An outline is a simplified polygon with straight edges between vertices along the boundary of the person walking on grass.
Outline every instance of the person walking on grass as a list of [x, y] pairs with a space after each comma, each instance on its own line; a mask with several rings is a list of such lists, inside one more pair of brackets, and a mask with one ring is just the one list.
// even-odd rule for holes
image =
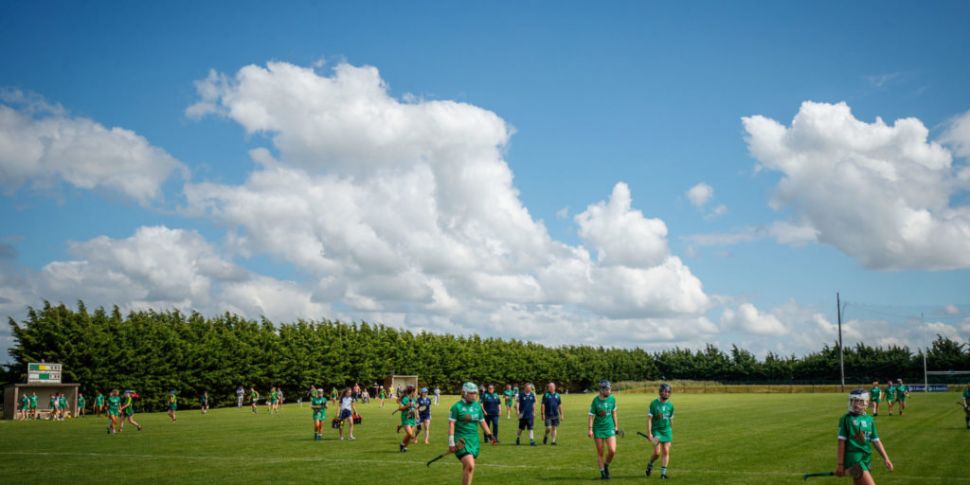
[[101, 391], [98, 392], [95, 398], [94, 404], [94, 408], [93, 410], [96, 416], [96, 417], [100, 417], [104, 410], [104, 405], [105, 397]]
[[351, 388], [346, 388], [340, 400], [340, 413], [339, 417], [341, 424], [339, 431], [340, 440], [344, 440], [343, 433], [343, 423], [347, 423], [349, 427], [348, 434], [348, 439], [352, 441], [356, 439], [353, 433], [354, 429], [354, 417], [357, 413], [356, 412], [355, 401], [353, 397]]
[[386, 397], [386, 393], [385, 389], [383, 385], [381, 385], [378, 389], [378, 398], [380, 403], [380, 407], [383, 408], [384, 406], [385, 401]]
[[167, 398], [168, 407], [168, 411], [167, 413], [171, 419], [174, 423], [177, 419], [176, 413], [177, 409], [177, 398], [175, 389], [171, 389], [169, 394]]
[[312, 417], [314, 424], [314, 437], [315, 441], [322, 441], [323, 422], [325, 422], [327, 405], [327, 399], [324, 395], [324, 390], [321, 388], [316, 390], [315, 394], [310, 399], [310, 405], [312, 412]]
[[133, 396], [132, 391], [126, 390], [123, 395], [121, 408], [120, 409], [124, 417], [120, 424], [120, 428], [119, 432], [123, 431], [125, 421], [135, 426], [138, 431], [142, 431], [142, 427], [134, 418]]
[[899, 406], [899, 415], [902, 416], [906, 408], [906, 403], [909, 396], [909, 388], [904, 384], [902, 379], [898, 379], [896, 387], [896, 399]]
[[461, 399], [450, 408], [449, 415], [448, 443], [450, 452], [455, 454], [456, 458], [462, 463], [462, 485], [471, 485], [475, 467], [475, 462], [480, 452], [480, 444], [478, 432], [479, 426], [484, 431], [486, 441], [494, 441], [493, 437], [483, 414], [482, 406], [477, 402], [478, 388], [474, 383], [468, 382], [462, 385]]
[[498, 442], [498, 432], [501, 413], [502, 402], [502, 398], [499, 394], [495, 392], [495, 388], [494, 384], [489, 384], [486, 392], [481, 395], [480, 401], [482, 404], [486, 422], [487, 422], [491, 431], [493, 439], [492, 444], [497, 446]]
[[616, 453], [616, 436], [618, 428], [617, 407], [615, 399], [611, 392], [611, 383], [607, 380], [601, 380], [599, 384], [599, 393], [594, 397], [590, 406], [588, 417], [588, 436], [594, 439], [597, 453], [597, 461], [600, 471], [600, 479], [605, 480], [610, 479], [609, 467]]
[[[433, 402], [429, 395], [428, 389], [425, 387], [421, 389], [420, 395], [417, 399], [418, 423], [418, 429], [419, 431], [423, 429], [424, 435], [424, 444], [428, 445], [430, 442], [431, 408]], [[414, 437], [413, 443], [417, 443], [417, 436]]]
[[402, 441], [399, 445], [399, 452], [407, 452], [407, 445], [416, 439], [414, 428], [416, 424], [416, 410], [417, 404], [414, 396], [415, 390], [413, 386], [408, 386], [401, 396], [398, 402], [398, 410], [401, 415], [398, 430], [404, 429], [405, 435]]
[[965, 413], [965, 417], [966, 429], [970, 431], [970, 383], [968, 383], [962, 394], [962, 405]]
[[209, 397], [207, 391], [203, 391], [203, 392], [200, 396], [200, 410], [203, 415], [207, 414], [209, 407]]
[[512, 388], [511, 384], [506, 384], [505, 390], [503, 391], [503, 395], [505, 399], [505, 403], [507, 414], [507, 419], [511, 419], [511, 414], [514, 406], [515, 394]]
[[527, 429], [528, 433], [530, 446], [536, 446], [534, 435], [534, 428], [535, 408], [536, 398], [531, 383], [526, 383], [524, 387], [524, 392], [518, 396], [516, 404], [516, 411], [519, 420], [518, 425], [518, 430], [516, 438], [516, 445], [519, 445], [522, 432]]
[[243, 386], [239, 385], [236, 390], [237, 404], [237, 408], [241, 408], [243, 405], [245, 393]]
[[645, 475], [650, 477], [656, 460], [661, 457], [661, 471], [660, 478], [665, 481], [668, 477], [667, 472], [669, 464], [670, 450], [672, 439], [672, 422], [674, 415], [674, 406], [670, 399], [672, 387], [665, 383], [660, 385], [658, 393], [660, 397], [652, 401], [648, 408], [647, 433], [653, 445], [653, 452], [646, 468]]
[[38, 402], [38, 397], [36, 392], [32, 392], [29, 399], [29, 405], [30, 409], [29, 413], [31, 417], [31, 419], [35, 420], [39, 419]]
[[255, 388], [254, 386], [251, 386], [249, 394], [250, 396], [251, 410], [252, 414], [257, 414], [257, 404], [260, 398], [260, 394]]
[[892, 379], [888, 379], [888, 386], [886, 390], [886, 398], [888, 407], [889, 415], [892, 416], [893, 412], [894, 403], [896, 399], [896, 388], [895, 383]]
[[107, 429], [109, 435], [115, 433], [119, 428], [121, 402], [122, 402], [118, 389], [113, 389], [110, 393], [107, 399], [107, 415], [109, 422], [108, 428]]
[[86, 400], [83, 393], [79, 393], [77, 400], [78, 408], [78, 417], [84, 416], [85, 412]]
[[551, 382], [547, 384], [547, 389], [542, 398], [541, 408], [544, 421], [545, 431], [543, 440], [543, 444], [547, 444], [551, 434], [551, 446], [557, 446], [558, 427], [563, 416], [562, 411], [562, 402], [560, 394], [556, 390], [556, 384]]
[[894, 467], [879, 437], [875, 421], [865, 413], [868, 406], [869, 394], [863, 389], [856, 389], [849, 394], [848, 413], [842, 416], [839, 421], [837, 463], [835, 474], [840, 477], [848, 475], [852, 477], [854, 485], [875, 485], [871, 472], [871, 455], [873, 446], [881, 456], [888, 470], [892, 472]]
[[29, 396], [25, 393], [20, 396], [19, 405], [18, 420], [27, 420], [29, 412], [30, 400]]

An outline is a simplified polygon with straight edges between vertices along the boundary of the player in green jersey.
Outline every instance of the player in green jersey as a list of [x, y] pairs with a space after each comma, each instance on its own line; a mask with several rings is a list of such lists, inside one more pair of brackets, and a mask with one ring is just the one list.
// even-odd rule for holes
[[617, 411], [615, 398], [611, 394], [611, 384], [607, 379], [599, 382], [599, 394], [593, 398], [588, 415], [588, 436], [594, 439], [597, 452], [597, 461], [600, 469], [601, 479], [606, 480], [610, 479], [609, 466], [616, 454], [616, 433], [618, 428]]
[[902, 379], [898, 379], [896, 387], [896, 400], [899, 406], [899, 415], [902, 416], [906, 408], [906, 401], [909, 395], [909, 388], [904, 384]]
[[965, 413], [965, 418], [966, 426], [967, 430], [970, 430], [970, 383], [968, 383], [962, 394], [962, 403]]
[[269, 414], [277, 414], [278, 407], [279, 403], [279, 396], [276, 386], [271, 387], [269, 399], [267, 400], [268, 410]]
[[257, 404], [260, 398], [260, 393], [255, 389], [252, 385], [250, 390], [251, 412], [255, 415], [257, 412]]
[[29, 410], [29, 405], [30, 401], [29, 396], [25, 393], [20, 396], [19, 405], [18, 419], [22, 420], [26, 420], [28, 418]]
[[416, 441], [416, 435], [415, 430], [417, 414], [417, 403], [415, 395], [415, 388], [412, 386], [407, 386], [398, 401], [398, 410], [401, 416], [398, 430], [403, 429], [406, 434], [403, 440], [399, 445], [399, 452], [406, 452], [408, 443], [412, 441]]
[[512, 387], [510, 384], [506, 384], [506, 389], [502, 392], [505, 399], [505, 404], [507, 411], [507, 419], [511, 419], [511, 415], [515, 400], [515, 393], [512, 389]]
[[58, 400], [59, 398], [59, 408], [61, 415], [61, 421], [66, 417], [72, 417], [69, 410], [68, 405], [68, 401], [66, 395], [63, 393], [59, 393]]
[[317, 442], [322, 440], [323, 425], [326, 415], [327, 399], [324, 395], [324, 390], [321, 388], [317, 390], [315, 395], [310, 397], [310, 402], [315, 431], [314, 438]]
[[480, 451], [480, 444], [478, 432], [479, 426], [484, 432], [486, 441], [492, 441], [492, 435], [485, 418], [482, 406], [477, 402], [478, 388], [474, 383], [467, 382], [462, 386], [461, 399], [450, 408], [448, 438], [449, 449], [463, 465], [462, 485], [470, 485], [473, 478], [475, 463]]
[[870, 392], [872, 416], [878, 416], [879, 408], [881, 397], [882, 391], [879, 385], [878, 379], [873, 382], [872, 387], [869, 392]]
[[123, 395], [122, 400], [122, 404], [120, 409], [124, 417], [121, 422], [120, 431], [123, 431], [125, 421], [135, 426], [138, 431], [142, 431], [142, 427], [134, 418], [133, 395], [131, 390], [126, 390]]
[[171, 389], [169, 395], [167, 396], [168, 412], [167, 412], [170, 417], [172, 422], [175, 422], [177, 418], [176, 416], [177, 406], [177, 398], [175, 389]]
[[38, 406], [38, 397], [35, 392], [32, 392], [29, 399], [29, 407], [30, 409], [29, 414], [33, 420], [39, 419]]
[[86, 400], [83, 393], [79, 393], [77, 400], [78, 410], [78, 417], [85, 416], [85, 410]]
[[841, 417], [839, 424], [838, 441], [837, 466], [835, 472], [837, 476], [845, 476], [847, 472], [852, 476], [854, 485], [875, 485], [874, 479], [871, 474], [871, 447], [875, 448], [884, 460], [886, 466], [890, 472], [894, 469], [893, 465], [879, 437], [875, 422], [871, 416], [866, 415], [866, 410], [868, 406], [869, 394], [863, 389], [856, 389], [849, 394], [848, 413]]
[[49, 396], [49, 406], [48, 408], [49, 412], [48, 416], [48, 420], [55, 420], [59, 418], [59, 401], [57, 393], [54, 393]]
[[672, 421], [674, 417], [674, 404], [669, 401], [672, 389], [669, 384], [664, 383], [660, 385], [658, 393], [660, 397], [651, 402], [648, 412], [647, 433], [654, 445], [653, 453], [647, 466], [645, 472], [647, 476], [651, 475], [654, 463], [658, 458], [662, 457], [661, 464], [661, 480], [668, 479], [667, 473], [672, 439]]
[[104, 402], [105, 396], [99, 390], [95, 398], [94, 404], [94, 408], [93, 410], [97, 418], [101, 416], [100, 415], [104, 412]]
[[893, 409], [896, 398], [896, 387], [894, 381], [891, 379], [889, 379], [888, 384], [886, 391], [886, 399], [890, 416], [894, 415], [893, 414]]
[[380, 402], [380, 407], [383, 408], [384, 406], [385, 401], [386, 397], [386, 392], [382, 384], [381, 386], [379, 386], [378, 394], [378, 398]]
[[109, 420], [108, 433], [110, 434], [115, 433], [119, 426], [120, 416], [120, 407], [122, 401], [118, 389], [113, 389], [110, 393], [107, 399], [107, 415]]

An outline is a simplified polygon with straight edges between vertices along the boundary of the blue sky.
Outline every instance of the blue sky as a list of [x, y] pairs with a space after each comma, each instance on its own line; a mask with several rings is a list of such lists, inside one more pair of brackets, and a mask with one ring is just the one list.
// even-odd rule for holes
[[[665, 244], [704, 288], [693, 306], [651, 302], [635, 294], [623, 309], [602, 304], [588, 287], [588, 299], [553, 295], [539, 267], [521, 268], [507, 252], [501, 271], [488, 261], [473, 269], [492, 276], [532, 275], [542, 296], [520, 300], [514, 314], [532, 325], [573, 326], [568, 341], [599, 341], [582, 330], [591, 321], [644, 346], [742, 343], [758, 350], [806, 351], [788, 337], [802, 334], [807, 342], [829, 339], [828, 330], [811, 323], [817, 313], [833, 321], [834, 291], [863, 302], [963, 308], [970, 279], [965, 258], [945, 256], [970, 247], [966, 230], [967, 182], [958, 175], [967, 162], [959, 121], [970, 108], [970, 37], [965, 25], [970, 9], [965, 2], [654, 3], [516, 2], [463, 5], [434, 2], [343, 4], [292, 1], [284, 8], [257, 3], [6, 2], [0, 8], [0, 85], [9, 92], [31, 93], [66, 110], [64, 114], [36, 114], [36, 101], [5, 100], [28, 124], [49, 116], [67, 123], [80, 119], [132, 131], [184, 167], [157, 181], [161, 195], [146, 201], [103, 185], [87, 188], [48, 166], [14, 178], [12, 165], [29, 163], [16, 154], [1, 155], [0, 240], [7, 248], [3, 282], [10, 286], [2, 309], [14, 317], [41, 298], [136, 306], [181, 306], [292, 318], [306, 316], [378, 319], [408, 327], [442, 331], [495, 333], [556, 343], [545, 330], [522, 334], [490, 327], [482, 321], [503, 318], [501, 292], [484, 294], [480, 282], [449, 278], [461, 265], [441, 273], [422, 263], [392, 272], [441, 282], [456, 305], [447, 311], [428, 310], [427, 291], [388, 292], [360, 279], [368, 266], [352, 258], [310, 269], [281, 240], [239, 244], [234, 238], [263, 226], [229, 215], [226, 199], [215, 212], [186, 200], [185, 187], [208, 183], [238, 189], [259, 169], [248, 150], [264, 146], [285, 166], [321, 176], [349, 176], [328, 164], [326, 146], [311, 169], [292, 160], [299, 148], [280, 146], [273, 136], [301, 127], [300, 119], [264, 130], [246, 130], [254, 121], [228, 113], [242, 83], [226, 88], [205, 116], [190, 116], [185, 109], [201, 100], [196, 85], [214, 71], [232, 79], [246, 66], [282, 62], [332, 79], [335, 65], [376, 67], [390, 97], [408, 105], [451, 100], [496, 114], [513, 133], [500, 150], [523, 210], [558, 244], [587, 249], [594, 260], [604, 249], [595, 235], [581, 236], [575, 217], [613, 194], [617, 182], [628, 185], [633, 211], [666, 224]], [[742, 118], [759, 115], [789, 128], [797, 114], [820, 123], [832, 120], [843, 101], [865, 137], [878, 116], [890, 127], [899, 118], [916, 118], [929, 132], [923, 140], [890, 140], [874, 150], [880, 154], [936, 144], [949, 153], [949, 169], [935, 171], [923, 191], [944, 190], [943, 204], [901, 194], [912, 210], [927, 209], [939, 224], [895, 247], [883, 241], [893, 238], [889, 213], [848, 240], [833, 231], [856, 225], [817, 193], [846, 190], [791, 171], [785, 161], [813, 159], [803, 153], [784, 160], [754, 156], [748, 140], [770, 135], [742, 124]], [[178, 274], [212, 286], [212, 294], [169, 295], [144, 280], [144, 270], [90, 258], [129, 242], [145, 258], [139, 227], [184, 231], [165, 244], [201, 244], [205, 253], [245, 275], [235, 278]], [[863, 161], [874, 152], [849, 153], [823, 130], [796, 136], [787, 149]], [[301, 295], [284, 310], [237, 301], [265, 297], [264, 277]], [[857, 322], [858, 337], [890, 343], [911, 338], [904, 329]], [[816, 230], [815, 239], [781, 242], [768, 230], [781, 220]], [[120, 286], [143, 285], [138, 296], [106, 286], [91, 292], [84, 280], [100, 272], [117, 273]], [[949, 332], [966, 340], [970, 327], [962, 312], [948, 314]], [[700, 182], [713, 188], [713, 197], [693, 205], [685, 192]], [[769, 205], [784, 176], [798, 179], [782, 204]], [[91, 274], [66, 278], [57, 262], [85, 263]], [[632, 258], [622, 265], [643, 270], [660, 261]], [[904, 167], [921, 160], [887, 157], [889, 166]], [[638, 248], [636, 232], [609, 237], [631, 239], [627, 248]], [[386, 243], [407, 253], [409, 246], [380, 235]], [[806, 100], [823, 105], [817, 113], [801, 109]], [[895, 182], [877, 190], [892, 201]], [[935, 248], [933, 240], [947, 239], [947, 248]], [[598, 270], [616, 267], [604, 259]], [[234, 285], [251, 281], [245, 293]], [[725, 243], [742, 234], [745, 242]]]

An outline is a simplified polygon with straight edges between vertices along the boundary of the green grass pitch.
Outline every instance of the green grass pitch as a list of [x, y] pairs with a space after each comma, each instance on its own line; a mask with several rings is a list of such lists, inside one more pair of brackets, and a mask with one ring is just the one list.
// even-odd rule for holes
[[[269, 416], [264, 405], [252, 416], [248, 407], [216, 409], [203, 416], [198, 410], [180, 410], [175, 424], [164, 413], [145, 413], [135, 416], [146, 428], [141, 433], [129, 427], [122, 435], [106, 435], [106, 420], [90, 417], [62, 422], [0, 422], [0, 475], [2, 483], [96, 483], [117, 482], [170, 483], [379, 483], [408, 484], [459, 483], [461, 470], [458, 461], [449, 456], [428, 468], [424, 463], [446, 448], [447, 409], [458, 398], [446, 397], [433, 410], [432, 445], [414, 444], [407, 453], [399, 453], [392, 404], [380, 409], [376, 401], [359, 406], [365, 422], [356, 429], [357, 441], [338, 441], [336, 431], [326, 425], [324, 442], [314, 442], [309, 408], [288, 403], [277, 416]], [[676, 411], [670, 476], [674, 483], [730, 484], [797, 483], [804, 473], [834, 469], [837, 421], [846, 409], [846, 394], [673, 395]], [[890, 474], [874, 454], [874, 475], [877, 483], [970, 483], [965, 453], [970, 439], [956, 393], [913, 394], [906, 416], [887, 416], [884, 410], [877, 419], [878, 430], [897, 468]], [[542, 429], [535, 430], [539, 447], [514, 446], [515, 419], [502, 418], [499, 431], [500, 446], [483, 446], [475, 476], [475, 483], [580, 483], [598, 479], [594, 445], [586, 436], [586, 412], [592, 395], [564, 395], [565, 414], [558, 447], [541, 446]], [[658, 480], [658, 476], [644, 477], [644, 466], [649, 454], [648, 442], [634, 433], [645, 429], [646, 408], [654, 396], [619, 393], [617, 397], [621, 427], [626, 430], [612, 468], [613, 482], [642, 483]], [[816, 483], [851, 483], [849, 479], [817, 478]]]

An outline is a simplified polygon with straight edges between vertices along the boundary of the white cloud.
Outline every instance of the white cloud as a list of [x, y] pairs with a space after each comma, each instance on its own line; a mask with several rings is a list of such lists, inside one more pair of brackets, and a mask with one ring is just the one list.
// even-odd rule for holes
[[735, 310], [727, 307], [723, 312], [721, 319], [722, 324], [728, 327], [738, 328], [746, 332], [761, 335], [781, 336], [787, 334], [789, 331], [781, 321], [774, 315], [760, 312], [755, 306], [749, 303], [743, 303]]
[[588, 329], [627, 331], [634, 337], [617, 340], [627, 346], [660, 337], [668, 341], [718, 332], [704, 316], [711, 303], [700, 282], [680, 259], [668, 252], [666, 225], [634, 208], [628, 185], [618, 182], [608, 200], [593, 203], [574, 218], [584, 246], [572, 246], [552, 239], [541, 222], [533, 219], [519, 198], [503, 153], [512, 131], [496, 114], [465, 103], [392, 98], [375, 68], [337, 65], [329, 75], [284, 63], [269, 63], [266, 67], [246, 66], [232, 77], [214, 73], [198, 84], [200, 100], [186, 112], [191, 116], [214, 114], [236, 121], [250, 133], [263, 133], [271, 139], [273, 154], [266, 147], [252, 151], [257, 168], [242, 185], [203, 183], [186, 185], [187, 213], [212, 219], [230, 228], [227, 244], [240, 254], [266, 254], [295, 266], [317, 282], [312, 294], [322, 302], [348, 309], [343, 318], [379, 318], [416, 328], [535, 338], [549, 343], [588, 338]]
[[950, 120], [946, 129], [940, 137], [940, 142], [950, 146], [956, 155], [965, 158], [970, 158], [970, 110]]
[[953, 304], [947, 304], [949, 305], [945, 305], [944, 310], [943, 308], [945, 314], [950, 315], [958, 315], [962, 312], [961, 311], [959, 307]]
[[52, 105], [35, 95], [28, 95], [15, 91], [0, 91], [0, 189], [10, 194], [29, 182], [33, 188], [43, 189], [52, 188], [62, 181], [83, 189], [105, 189], [120, 193], [144, 205], [161, 196], [161, 186], [173, 172], [188, 174], [184, 166], [165, 151], [152, 145], [143, 137], [130, 130], [117, 127], [108, 128], [90, 119], [70, 116], [60, 107]]
[[[118, 304], [126, 310], [143, 308], [197, 310], [211, 315], [231, 311], [254, 318], [264, 316], [277, 321], [288, 321], [298, 318], [322, 318], [328, 316], [329, 307], [313, 301], [310, 292], [293, 283], [253, 274], [226, 259], [197, 232], [158, 226], [140, 228], [131, 236], [124, 239], [114, 239], [103, 236], [87, 241], [69, 244], [73, 260], [49, 262], [38, 274], [21, 273], [21, 284], [28, 283], [30, 290], [18, 294], [16, 314], [27, 305], [37, 305], [40, 297], [70, 303], [83, 299], [89, 306]], [[6, 283], [0, 286], [0, 294], [9, 289]]]
[[712, 187], [705, 183], [701, 182], [690, 188], [685, 194], [692, 205], [698, 208], [702, 208], [713, 196], [714, 191]]
[[966, 182], [954, 174], [951, 153], [939, 143], [927, 141], [928, 129], [916, 118], [905, 118], [888, 125], [878, 118], [872, 124], [856, 120], [847, 105], [804, 102], [789, 128], [764, 116], [743, 117], [749, 150], [762, 169], [780, 172], [782, 176], [771, 202], [772, 207], [791, 209], [795, 214], [799, 225], [806, 225], [797, 241], [808, 240], [813, 233], [819, 242], [834, 245], [866, 267], [880, 269], [950, 269], [970, 267], [970, 207], [950, 205], [951, 196]]

